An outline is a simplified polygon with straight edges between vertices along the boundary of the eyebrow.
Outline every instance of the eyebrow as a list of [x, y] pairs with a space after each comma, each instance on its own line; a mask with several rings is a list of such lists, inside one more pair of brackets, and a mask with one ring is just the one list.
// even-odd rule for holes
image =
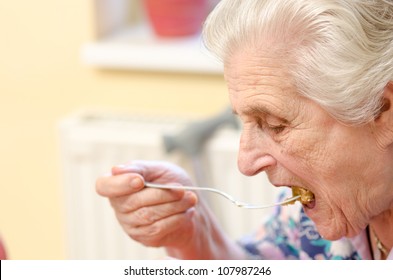
[[[248, 108], [243, 111], [243, 114], [248, 115], [275, 115], [267, 108], [263, 106], [257, 105], [259, 106], [252, 106], [246, 107]], [[234, 109], [232, 109], [232, 113], [235, 115], [239, 115], [239, 113]]]
[[[247, 116], [267, 116], [269, 115], [279, 119], [286, 123], [288, 122], [287, 120], [279, 116], [275, 113], [274, 113], [270, 110], [264, 106], [258, 105], [252, 105], [248, 107], [242, 112], [242, 113]], [[239, 116], [239, 113], [233, 109], [232, 108], [232, 113], [235, 115]]]

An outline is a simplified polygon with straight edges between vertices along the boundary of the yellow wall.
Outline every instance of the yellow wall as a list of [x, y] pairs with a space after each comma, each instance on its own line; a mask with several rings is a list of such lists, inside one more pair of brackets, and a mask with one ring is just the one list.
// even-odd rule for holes
[[215, 113], [223, 108], [227, 103], [226, 87], [221, 76], [186, 75], [125, 71], [106, 71], [89, 68], [80, 62], [79, 55], [80, 46], [93, 37], [92, 10], [92, 1], [69, 0], [65, 1], [42, 0], [36, 1], [13, 0], [0, 2], [0, 173], [0, 234], [5, 242], [10, 259], [65, 259], [64, 236], [64, 228], [61, 204], [61, 186], [57, 145], [56, 126], [59, 120], [70, 113], [83, 108], [102, 108], [132, 112], [148, 112], [206, 115]]

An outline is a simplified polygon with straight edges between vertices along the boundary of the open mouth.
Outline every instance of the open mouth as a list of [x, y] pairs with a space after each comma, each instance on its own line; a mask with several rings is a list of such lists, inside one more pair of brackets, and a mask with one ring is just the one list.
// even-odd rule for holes
[[[313, 193], [311, 191], [301, 187], [295, 186], [291, 186], [293, 198], [295, 196], [299, 196], [300, 194], [300, 198], [297, 200], [300, 201], [306, 207], [311, 209], [315, 207], [315, 197]], [[294, 201], [289, 204], [292, 204], [296, 201]]]

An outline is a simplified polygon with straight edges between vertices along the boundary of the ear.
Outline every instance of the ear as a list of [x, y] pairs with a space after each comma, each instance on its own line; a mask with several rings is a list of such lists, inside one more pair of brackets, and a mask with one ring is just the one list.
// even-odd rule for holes
[[381, 108], [379, 113], [374, 120], [374, 124], [375, 134], [380, 147], [386, 148], [392, 144], [393, 144], [393, 81], [390, 81], [386, 86], [384, 90]]

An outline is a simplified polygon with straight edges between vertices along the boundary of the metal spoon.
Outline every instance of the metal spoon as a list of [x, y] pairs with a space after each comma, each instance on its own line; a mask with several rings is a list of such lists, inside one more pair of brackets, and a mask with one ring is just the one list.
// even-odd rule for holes
[[194, 190], [207, 191], [212, 192], [218, 194], [226, 198], [239, 207], [249, 209], [263, 209], [281, 205], [284, 205], [297, 200], [301, 197], [301, 195], [295, 196], [285, 200], [281, 202], [268, 205], [261, 205], [251, 204], [243, 202], [241, 202], [237, 200], [230, 195], [224, 192], [214, 188], [199, 187], [191, 186], [186, 186], [166, 185], [153, 183], [149, 182], [145, 182], [145, 187], [153, 188], [166, 189], [171, 189]]

